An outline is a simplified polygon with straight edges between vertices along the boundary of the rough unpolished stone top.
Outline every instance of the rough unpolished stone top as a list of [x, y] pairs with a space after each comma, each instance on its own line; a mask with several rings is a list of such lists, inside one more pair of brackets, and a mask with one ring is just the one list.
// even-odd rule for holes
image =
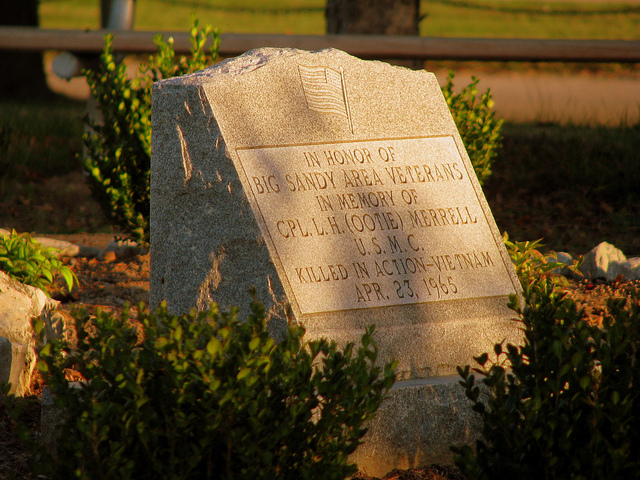
[[[226, 80], [230, 77], [241, 75], [251, 72], [277, 60], [298, 55], [322, 57], [334, 57], [335, 60], [342, 61], [349, 59], [360, 62], [362, 61], [338, 49], [328, 48], [313, 52], [292, 48], [279, 48], [265, 47], [251, 50], [237, 57], [229, 58], [203, 70], [190, 74], [178, 77], [174, 77], [160, 81], [163, 86], [176, 85], [193, 85], [215, 80], [217, 76], [222, 77]], [[402, 67], [391, 66], [383, 62], [369, 62], [378, 63], [387, 67], [409, 70]]]
[[[310, 53], [302, 50], [291, 48], [274, 48], [266, 47], [252, 50], [242, 55], [224, 60], [212, 66], [197, 72], [179, 77], [162, 80], [162, 85], [181, 85], [198, 84], [204, 81], [211, 80], [218, 76], [233, 76], [245, 74], [257, 69], [278, 58]], [[341, 55], [349, 55], [344, 52], [334, 49], [324, 49], [319, 52]]]

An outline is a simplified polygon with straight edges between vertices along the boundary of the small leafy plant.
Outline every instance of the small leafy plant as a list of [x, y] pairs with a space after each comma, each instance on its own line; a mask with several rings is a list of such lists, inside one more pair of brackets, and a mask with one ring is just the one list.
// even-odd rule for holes
[[73, 271], [58, 259], [55, 248], [47, 248], [34, 241], [27, 232], [19, 234], [14, 230], [8, 235], [0, 235], [0, 269], [19, 282], [39, 288], [49, 295], [47, 289], [58, 277], [62, 278], [69, 290], [73, 288], [74, 283], [77, 283], [77, 279]]
[[577, 275], [581, 275], [579, 268], [582, 258], [575, 261], [570, 265], [558, 261], [556, 253], [552, 251], [544, 254], [540, 251], [543, 246], [542, 240], [517, 242], [509, 240], [508, 234], [504, 231], [503, 240], [527, 298], [532, 297], [535, 292], [546, 292], [548, 287], [560, 286], [566, 283], [566, 277], [555, 273], [565, 269]]
[[[342, 479], [356, 471], [347, 459], [360, 443], [366, 430], [362, 424], [374, 416], [376, 409], [395, 379], [394, 365], [376, 366], [377, 349], [372, 339], [373, 327], [367, 330], [358, 349], [351, 343], [342, 348], [325, 340], [304, 342], [302, 327], [291, 325], [283, 341], [277, 342], [267, 334], [264, 306], [254, 301], [251, 314], [245, 321], [238, 320], [236, 311], [220, 312], [215, 305], [209, 311], [177, 316], [168, 314], [165, 304], [152, 314], [141, 304], [137, 320], [130, 320], [125, 312], [119, 318], [100, 311], [94, 318], [77, 314], [78, 342], [74, 348], [63, 340], [41, 346], [38, 365], [65, 416], [60, 426], [55, 459], [38, 463], [52, 478], [105, 479]], [[82, 380], [75, 389], [69, 380], [70, 372]], [[44, 330], [40, 321], [35, 330]]]
[[497, 119], [492, 109], [494, 103], [490, 90], [480, 95], [477, 86], [480, 80], [472, 76], [472, 83], [463, 88], [460, 93], [453, 93], [453, 82], [454, 74], [450, 73], [442, 91], [459, 131], [481, 186], [488, 179], [492, 172], [491, 168], [502, 142], [501, 130], [504, 123], [502, 119]]
[[[97, 70], [87, 70], [85, 74], [92, 95], [102, 118], [98, 121], [85, 116], [85, 121], [91, 131], [83, 136], [87, 154], [83, 162], [95, 197], [105, 213], [126, 235], [143, 246], [148, 246], [149, 232], [150, 191], [149, 186], [151, 139], [151, 91], [153, 82], [166, 78], [182, 75], [200, 70], [213, 63], [218, 57], [219, 35], [210, 28], [198, 29], [198, 22], [194, 20], [191, 36], [191, 56], [176, 58], [172, 38], [166, 41], [159, 35], [154, 39], [159, 52], [141, 65], [138, 77], [132, 79], [128, 78], [125, 65], [117, 61], [112, 46], [113, 38], [109, 34], [105, 39], [105, 47]], [[209, 39], [213, 40], [210, 48], [206, 51], [206, 44]]]

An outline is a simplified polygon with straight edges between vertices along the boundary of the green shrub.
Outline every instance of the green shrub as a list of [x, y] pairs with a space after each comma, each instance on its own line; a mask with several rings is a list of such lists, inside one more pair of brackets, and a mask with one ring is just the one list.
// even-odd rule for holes
[[34, 241], [28, 233], [19, 234], [14, 230], [8, 235], [0, 235], [0, 269], [12, 278], [20, 282], [43, 290], [49, 296], [47, 289], [60, 275], [70, 291], [78, 280], [72, 270], [61, 262], [56, 256], [57, 252], [55, 248], [47, 248]]
[[[218, 59], [219, 35], [209, 27], [199, 30], [196, 20], [191, 31], [191, 56], [176, 58], [172, 39], [166, 41], [159, 35], [154, 39], [159, 52], [141, 65], [139, 75], [132, 79], [128, 78], [124, 64], [117, 61], [113, 52], [111, 35], [106, 37], [105, 46], [98, 69], [85, 72], [92, 96], [102, 117], [98, 122], [86, 116], [84, 121], [92, 130], [84, 136], [86, 156], [83, 163], [95, 196], [107, 216], [133, 240], [143, 245], [148, 245], [149, 236], [151, 123], [151, 90], [153, 82], [165, 78], [182, 75], [203, 69]], [[205, 45], [209, 37], [213, 41], [210, 49], [206, 52]]]
[[492, 112], [493, 102], [490, 89], [479, 96], [477, 86], [480, 80], [472, 76], [472, 83], [465, 87], [457, 94], [453, 92], [453, 73], [449, 73], [446, 85], [442, 89], [446, 101], [451, 111], [454, 120], [457, 126], [481, 186], [488, 179], [492, 172], [491, 167], [502, 142], [501, 132], [503, 120], [495, 118], [495, 112]]
[[[303, 342], [303, 327], [290, 326], [282, 343], [274, 342], [266, 330], [264, 306], [254, 301], [251, 315], [244, 321], [238, 320], [236, 312], [219, 312], [215, 306], [210, 311], [178, 316], [169, 315], [164, 305], [151, 315], [141, 304], [137, 321], [100, 313], [94, 318], [78, 316], [78, 346], [62, 342], [42, 346], [38, 365], [66, 416], [59, 430], [55, 465], [41, 463], [54, 478], [105, 479], [341, 479], [355, 471], [354, 465], [349, 464], [347, 456], [355, 450], [365, 432], [362, 423], [371, 418], [396, 377], [392, 365], [376, 366], [377, 349], [372, 340], [373, 327], [367, 330], [359, 349], [350, 344], [342, 349], [324, 340]], [[84, 378], [79, 388], [72, 388], [65, 376], [71, 368]]]
[[[475, 452], [468, 446], [452, 449], [457, 453], [456, 464], [469, 479], [563, 479], [638, 478], [640, 474], [640, 458], [636, 455], [640, 448], [640, 371], [637, 367], [640, 357], [640, 304], [637, 300], [609, 299], [608, 312], [601, 327], [590, 324], [572, 301], [554, 289], [554, 284], [545, 274], [528, 276], [523, 285], [524, 307], [518, 306], [518, 298], [512, 297], [510, 305], [519, 315], [524, 328], [524, 344], [520, 346], [497, 344], [494, 349], [498, 359], [492, 363], [486, 353], [476, 358], [479, 368], [459, 368], [465, 393], [482, 419], [482, 439], [476, 443]], [[481, 378], [480, 387], [475, 380], [475, 373]]]

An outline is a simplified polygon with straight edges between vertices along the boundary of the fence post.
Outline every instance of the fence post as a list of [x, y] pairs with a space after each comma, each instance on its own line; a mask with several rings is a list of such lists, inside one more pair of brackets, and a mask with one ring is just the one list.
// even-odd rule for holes
[[135, 0], [101, 0], [101, 26], [103, 29], [122, 30], [132, 30], [135, 16]]

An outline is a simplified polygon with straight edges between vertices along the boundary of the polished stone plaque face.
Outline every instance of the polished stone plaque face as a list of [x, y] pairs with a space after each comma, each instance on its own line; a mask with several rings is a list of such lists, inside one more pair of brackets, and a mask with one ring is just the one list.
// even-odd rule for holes
[[452, 136], [395, 138], [337, 143], [236, 148], [244, 176], [242, 181], [268, 246], [291, 293], [290, 300], [301, 315], [376, 307], [436, 302], [508, 295], [514, 291], [513, 283], [486, 218], [468, 171]]

